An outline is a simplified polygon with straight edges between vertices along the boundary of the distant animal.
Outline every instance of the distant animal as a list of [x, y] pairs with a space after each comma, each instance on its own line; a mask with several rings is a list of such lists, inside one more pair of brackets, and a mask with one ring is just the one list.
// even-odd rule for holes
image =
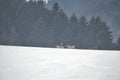
[[75, 49], [75, 45], [67, 45], [67, 48], [70, 49]]
[[54, 47], [59, 48], [65, 48], [65, 47], [62, 42], [60, 45], [57, 45]]

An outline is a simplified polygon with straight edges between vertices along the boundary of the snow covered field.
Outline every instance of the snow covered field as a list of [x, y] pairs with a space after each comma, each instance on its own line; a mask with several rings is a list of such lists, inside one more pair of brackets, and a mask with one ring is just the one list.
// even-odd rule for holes
[[63, 49], [59, 49], [41, 48], [36, 48], [28, 47], [30, 48], [24, 47], [16, 47], [4, 46], [0, 46], [0, 80], [120, 80], [120, 52], [118, 51], [106, 51], [88, 50], [77, 50]]

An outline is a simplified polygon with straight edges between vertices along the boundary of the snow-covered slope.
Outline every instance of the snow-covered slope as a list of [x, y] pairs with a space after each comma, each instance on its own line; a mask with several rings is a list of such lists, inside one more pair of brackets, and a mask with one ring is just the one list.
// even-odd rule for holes
[[16, 47], [4, 46], [0, 46], [0, 80], [120, 80], [120, 52], [118, 51], [106, 51], [88, 50], [77, 50], [63, 49], [59, 49], [41, 48], [36, 48], [28, 47], [30, 48], [24, 47]]

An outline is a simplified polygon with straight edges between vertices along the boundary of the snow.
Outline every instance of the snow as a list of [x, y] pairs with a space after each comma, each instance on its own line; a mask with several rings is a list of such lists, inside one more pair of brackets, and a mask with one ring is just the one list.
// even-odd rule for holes
[[24, 47], [6, 46], [0, 46], [0, 80], [120, 80], [120, 51], [106, 51], [88, 50], [80, 50], [64, 49], [60, 49], [44, 48], [40, 48]]
[[[43, 1], [41, 0], [25, 0], [26, 2], [33, 1], [37, 2], [38, 1]], [[42, 0], [47, 4], [48, 4], [48, 0]]]

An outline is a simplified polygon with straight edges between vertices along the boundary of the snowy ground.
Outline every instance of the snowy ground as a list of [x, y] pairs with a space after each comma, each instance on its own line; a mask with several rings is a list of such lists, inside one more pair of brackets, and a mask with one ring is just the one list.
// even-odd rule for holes
[[120, 80], [120, 52], [118, 51], [106, 51], [88, 50], [78, 50], [60, 49], [40, 48], [36, 48], [28, 47], [30, 48], [24, 47], [14, 47], [4, 46], [0, 46], [0, 80]]

